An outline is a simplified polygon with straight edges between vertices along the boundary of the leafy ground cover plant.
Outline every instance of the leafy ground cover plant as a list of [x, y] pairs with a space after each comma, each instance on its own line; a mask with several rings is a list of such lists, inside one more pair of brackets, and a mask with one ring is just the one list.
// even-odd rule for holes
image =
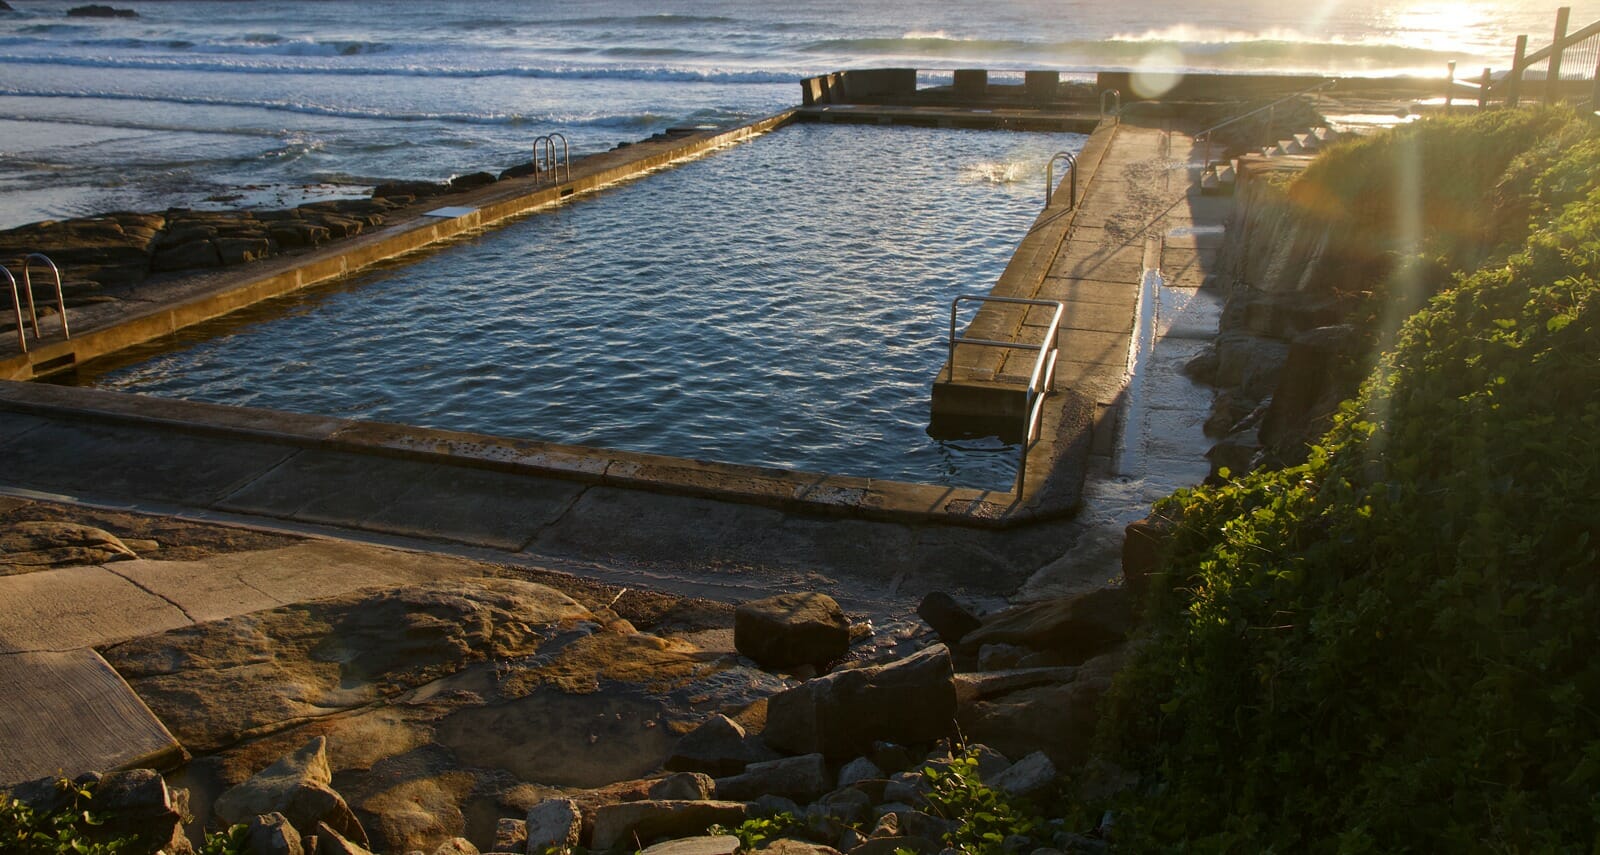
[[[1469, 270], [1402, 325], [1393, 346], [1305, 465], [1178, 493], [1158, 508], [1178, 523], [1148, 613], [1147, 642], [1112, 694], [1100, 756], [1140, 774], [1141, 784], [1118, 801], [1118, 848], [1124, 851], [1263, 852], [1600, 851], [1600, 658], [1593, 655], [1600, 618], [1600, 237], [1600, 144], [1557, 111], [1473, 119], [1405, 132], [1425, 137], [1520, 126], [1516, 151], [1497, 150], [1498, 210], [1527, 212], [1516, 247]], [[1451, 151], [1479, 151], [1481, 140], [1435, 145], [1429, 183], [1452, 181]], [[1341, 154], [1317, 169], [1384, 171], [1364, 158]], [[1381, 177], [1329, 174], [1325, 182], [1363, 184]], [[1380, 158], [1388, 143], [1372, 143], [1367, 153]]]

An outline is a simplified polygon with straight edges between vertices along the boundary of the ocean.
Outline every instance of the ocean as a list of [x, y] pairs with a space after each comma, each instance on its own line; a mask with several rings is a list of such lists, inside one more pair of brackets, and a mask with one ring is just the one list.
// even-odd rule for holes
[[[738, 123], [797, 103], [801, 77], [849, 67], [916, 66], [932, 81], [959, 67], [1060, 69], [1069, 76], [1099, 69], [1152, 68], [1179, 70], [1441, 75], [1450, 59], [1469, 71], [1506, 65], [1515, 34], [1532, 33], [1535, 46], [1547, 43], [1555, 9], [1543, 3], [1214, 0], [1203, 4], [1153, 0], [1094, 4], [1061, 0], [788, 0], [698, 0], [691, 2], [475, 0], [471, 2], [356, 2], [352, 0], [112, 0], [138, 18], [70, 18], [65, 12], [82, 1], [12, 0], [15, 12], [0, 12], [0, 227], [120, 209], [291, 205], [309, 198], [359, 194], [362, 187], [389, 178], [443, 179], [466, 172], [501, 169], [527, 159], [533, 137], [560, 130], [578, 153], [601, 150], [683, 123]], [[1600, 0], [1574, 8], [1574, 27], [1600, 16]]]

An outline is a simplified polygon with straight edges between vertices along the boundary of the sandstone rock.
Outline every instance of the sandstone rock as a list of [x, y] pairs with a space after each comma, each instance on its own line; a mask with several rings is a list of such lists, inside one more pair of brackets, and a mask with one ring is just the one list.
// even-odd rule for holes
[[0, 0], [0, 12], [10, 12], [15, 10], [8, 3], [4, 2], [4, 0]]
[[282, 813], [274, 812], [253, 817], [247, 825], [246, 852], [250, 855], [307, 855], [302, 844], [302, 836]]
[[840, 855], [839, 850], [829, 847], [789, 838], [781, 838], [770, 843], [761, 851], [770, 855]]
[[953, 644], [960, 641], [966, 634], [981, 625], [979, 618], [948, 594], [936, 591], [925, 596], [917, 608], [917, 613], [946, 643]]
[[991, 785], [1015, 796], [1028, 797], [1043, 791], [1054, 783], [1058, 774], [1055, 766], [1043, 751], [1035, 751], [1012, 765], [994, 778]]
[[1172, 523], [1158, 516], [1150, 516], [1128, 524], [1125, 528], [1121, 563], [1124, 587], [1128, 588], [1136, 610], [1144, 603], [1148, 595], [1152, 575], [1160, 571], [1162, 548], [1171, 535]]
[[582, 828], [582, 816], [578, 803], [569, 799], [549, 799], [536, 805], [529, 810], [526, 820], [526, 849], [531, 855], [535, 855], [550, 847], [569, 849], [578, 845]]
[[731, 835], [720, 835], [716, 836], [700, 836], [668, 841], [653, 845], [643, 850], [639, 855], [733, 855], [740, 847], [740, 839]]
[[1030, 653], [1029, 649], [1021, 646], [1010, 644], [985, 644], [978, 650], [977, 665], [980, 671], [997, 671], [1013, 669]]
[[449, 185], [452, 191], [460, 191], [488, 185], [493, 183], [497, 180], [494, 174], [487, 172], [476, 172], [455, 177], [449, 181]]
[[672, 754], [665, 763], [665, 768], [674, 771], [696, 771], [721, 776], [736, 774], [746, 766], [749, 754], [745, 741], [746, 733], [743, 727], [725, 716], [718, 714], [712, 716], [680, 739]]
[[951, 734], [955, 705], [952, 664], [946, 647], [937, 645], [905, 659], [883, 665], [844, 670], [806, 683], [770, 698], [764, 740], [777, 749], [794, 753], [820, 752], [830, 757], [847, 757], [870, 752], [875, 741], [888, 738], [919, 742], [933, 740]]
[[1238, 389], [1248, 396], [1259, 398], [1270, 394], [1278, 384], [1280, 374], [1287, 357], [1288, 345], [1283, 341], [1236, 332], [1219, 334], [1216, 344], [1217, 364], [1215, 375], [1212, 379], [1214, 385]]
[[1230, 479], [1239, 477], [1254, 469], [1261, 455], [1262, 449], [1254, 433], [1236, 434], [1220, 441], [1207, 451], [1205, 456], [1211, 465], [1206, 481], [1212, 484], [1220, 483], [1225, 480], [1222, 473], [1226, 470]]
[[151, 262], [151, 269], [155, 271], [177, 271], [220, 267], [223, 262], [215, 244], [211, 240], [199, 239], [157, 253]]
[[126, 543], [111, 533], [95, 527], [65, 522], [29, 521], [10, 524], [0, 531], [0, 576], [17, 574], [57, 566], [96, 564], [139, 557]]
[[1262, 419], [1259, 434], [1260, 443], [1271, 451], [1276, 459], [1287, 465], [1295, 465], [1305, 461], [1311, 444], [1325, 434], [1341, 401], [1350, 396], [1360, 375], [1357, 363], [1360, 339], [1352, 326], [1340, 325], [1318, 328], [1297, 336], [1290, 344], [1282, 374]]
[[849, 825], [857, 825], [867, 820], [872, 807], [872, 801], [866, 793], [852, 788], [844, 788], [825, 795], [811, 806]]
[[638, 801], [602, 806], [595, 810], [591, 850], [605, 850], [624, 845], [636, 848], [640, 844], [663, 836], [682, 837], [699, 834], [712, 824], [731, 826], [740, 824], [746, 816], [746, 804], [730, 801]]
[[423, 181], [396, 181], [382, 183], [376, 186], [372, 192], [372, 198], [377, 199], [392, 197], [407, 196], [419, 199], [434, 197], [450, 192], [450, 188], [446, 185]]
[[480, 850], [473, 844], [464, 838], [456, 837], [446, 841], [433, 850], [433, 855], [480, 855]]
[[871, 839], [849, 851], [849, 855], [895, 855], [901, 849], [920, 855], [934, 855], [944, 849], [943, 843], [925, 838], [898, 836]]
[[348, 839], [326, 823], [318, 823], [315, 828], [316, 850], [316, 855], [373, 855], [365, 846]]
[[836, 842], [838, 851], [847, 852], [865, 843], [868, 839], [862, 833], [852, 828], [846, 828], [839, 836]]
[[927, 787], [925, 780], [920, 773], [912, 772], [903, 772], [893, 775], [884, 789], [883, 799], [887, 802], [904, 803], [913, 805], [921, 803]]
[[367, 845], [366, 833], [343, 798], [331, 788], [331, 774], [326, 755], [326, 740], [319, 735], [293, 753], [282, 758], [244, 783], [225, 792], [217, 799], [213, 808], [218, 818], [228, 825], [246, 823], [260, 814], [281, 813], [303, 835], [318, 832], [318, 825], [330, 827], [343, 837], [363, 847]]
[[815, 753], [801, 756], [750, 764], [740, 775], [717, 779], [716, 791], [721, 799], [747, 800], [768, 794], [788, 797], [802, 803], [811, 801], [831, 789], [823, 754]]
[[837, 787], [847, 787], [859, 781], [884, 778], [884, 772], [867, 757], [859, 757], [841, 768], [838, 776]]
[[264, 238], [226, 237], [219, 237], [214, 242], [218, 256], [223, 265], [230, 266], [257, 261], [265, 258], [272, 253], [269, 241]]
[[963, 704], [1037, 686], [1070, 682], [1077, 678], [1078, 668], [1074, 666], [1031, 668], [989, 672], [956, 674], [955, 680], [958, 702]]
[[987, 745], [980, 743], [973, 743], [968, 750], [976, 759], [978, 776], [983, 782], [992, 784], [994, 779], [1013, 765], [1011, 761], [1003, 754]]
[[849, 625], [837, 603], [828, 595], [812, 592], [797, 592], [784, 594], [743, 604], [735, 611], [735, 645], [739, 652], [767, 668], [780, 668], [805, 665], [824, 666], [841, 658], [849, 651]]
[[1103, 652], [1124, 640], [1132, 625], [1132, 614], [1129, 593], [1121, 587], [1107, 587], [1081, 594], [1017, 606], [986, 617], [982, 626], [968, 635], [962, 645], [977, 650], [984, 644], [1005, 643], [1061, 653], [1072, 664], [1077, 664]]
[[183, 830], [184, 815], [160, 774], [150, 769], [133, 769], [104, 775], [95, 786], [87, 809], [106, 815], [105, 824], [96, 829], [97, 835], [110, 839], [121, 837], [136, 837], [139, 846], [165, 850], [170, 855], [185, 855], [193, 850]]
[[898, 812], [885, 812], [878, 818], [875, 825], [867, 835], [869, 839], [876, 839], [886, 837], [897, 837], [901, 835]]
[[903, 836], [933, 840], [943, 840], [945, 835], [954, 830], [956, 823], [921, 811], [908, 810], [895, 812]]
[[649, 798], [657, 800], [706, 800], [714, 798], [716, 794], [716, 783], [708, 774], [696, 772], [683, 772], [670, 775], [652, 785], [649, 790]]
[[466, 822], [461, 806], [474, 781], [473, 776], [459, 771], [448, 771], [437, 775], [412, 777], [360, 799], [356, 806], [361, 813], [373, 849], [384, 852], [417, 850], [431, 853], [434, 849], [465, 832]]
[[527, 822], [523, 819], [503, 817], [497, 820], [493, 850], [497, 852], [527, 852]]
[[1033, 687], [962, 705], [959, 716], [961, 731], [970, 739], [979, 740], [999, 750], [1021, 756], [1042, 749], [1059, 768], [1077, 766], [1084, 760], [1097, 722], [1099, 703], [1124, 658], [1119, 651], [1091, 659], [1080, 667], [1074, 681]]
[[90, 4], [69, 9], [66, 13], [68, 17], [115, 18], [131, 18], [138, 17], [138, 13], [130, 9], [122, 9], [100, 4]]
[[887, 774], [891, 774], [901, 772], [911, 767], [916, 760], [905, 746], [893, 742], [883, 741], [876, 741], [868, 758]]
[[760, 817], [771, 817], [785, 813], [799, 815], [802, 811], [801, 807], [791, 799], [780, 796], [765, 794], [751, 801], [748, 808], [749, 815]]

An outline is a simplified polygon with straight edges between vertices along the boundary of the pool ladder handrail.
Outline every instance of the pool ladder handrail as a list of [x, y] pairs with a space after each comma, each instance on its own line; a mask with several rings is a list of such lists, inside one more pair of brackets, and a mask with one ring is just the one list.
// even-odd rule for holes
[[[1108, 115], [1116, 119], [1119, 124], [1122, 107], [1120, 89], [1109, 88], [1101, 91], [1100, 96], [1100, 115], [1102, 119]], [[1112, 99], [1113, 109], [1108, 112], [1107, 103], [1108, 97]]]
[[[37, 252], [24, 256], [22, 290], [26, 292], [29, 312], [36, 342], [43, 338], [31, 284], [31, 268], [35, 260], [48, 266], [53, 276], [59, 316], [64, 339], [70, 339], [70, 331], [59, 269], [49, 257]], [[0, 267], [9, 283], [12, 295], [19, 349], [24, 353], [28, 352], [21, 297], [16, 279], [7, 268]]]
[[[533, 143], [533, 160], [535, 181], [541, 180], [542, 173], [549, 172], [552, 176], [553, 183], [561, 183], [561, 171], [565, 171], [565, 180], [571, 181], [570, 160], [570, 150], [566, 137], [557, 131], [536, 138]], [[557, 160], [555, 150], [555, 143], [558, 139], [561, 144], [561, 158]]]
[[1077, 194], [1077, 161], [1075, 155], [1069, 151], [1062, 150], [1053, 154], [1047, 164], [1047, 171], [1045, 189], [1045, 208], [1050, 208], [1056, 190], [1054, 178], [1054, 165], [1057, 160], [1065, 158], [1068, 164], [1069, 182], [1069, 197], [1067, 207], [1075, 210]]
[[[963, 294], [954, 297], [951, 304], [948, 345], [949, 381], [954, 381], [956, 345], [961, 344], [1034, 351], [1038, 352], [1025, 394], [1023, 428], [1017, 476], [1014, 490], [1018, 500], [1022, 498], [1026, 479], [1028, 454], [1039, 438], [1042, 426], [1043, 404], [1047, 395], [1054, 390], [1055, 366], [1059, 354], [1058, 335], [1066, 304], [1061, 301], [972, 294]], [[956, 335], [957, 309], [962, 301], [993, 302], [1055, 308], [1041, 344], [971, 338]]]

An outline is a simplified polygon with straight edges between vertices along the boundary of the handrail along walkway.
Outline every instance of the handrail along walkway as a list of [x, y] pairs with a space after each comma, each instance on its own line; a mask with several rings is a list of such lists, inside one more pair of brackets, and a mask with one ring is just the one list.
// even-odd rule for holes
[[1269, 114], [1267, 122], [1270, 129], [1273, 114], [1278, 106], [1301, 96], [1333, 87], [1339, 82], [1334, 79], [1329, 79], [1310, 87], [1285, 96], [1263, 106], [1242, 114], [1237, 115], [1194, 135], [1193, 140], [1198, 144], [1203, 138], [1205, 145], [1205, 152], [1201, 167], [1202, 173], [1213, 166], [1212, 157], [1213, 135], [1217, 131], [1264, 112]]
[[[1023, 350], [1033, 350], [1038, 352], [1026, 391], [1023, 426], [1015, 493], [1020, 501], [1025, 486], [1028, 454], [1040, 435], [1045, 397], [1054, 390], [1055, 367], [1059, 349], [1057, 338], [1065, 307], [1062, 301], [968, 294], [953, 297], [951, 304], [948, 349], [949, 379], [954, 381], [956, 345], [962, 344]], [[963, 337], [956, 334], [957, 308], [962, 301], [991, 302], [1051, 307], [1055, 309], [1042, 342], [1037, 344]]]
[[1068, 207], [1075, 210], [1077, 201], [1077, 179], [1078, 175], [1076, 155], [1069, 151], [1057, 151], [1050, 159], [1047, 164], [1047, 169], [1045, 191], [1045, 208], [1050, 207], [1056, 189], [1054, 179], [1054, 165], [1057, 160], [1065, 158], [1070, 177]]
[[[562, 179], [561, 175], [564, 168], [566, 180], [571, 180], [570, 151], [566, 137], [557, 131], [536, 138], [533, 143], [533, 167], [536, 180], [542, 180], [542, 175], [546, 172], [551, 174], [553, 183], [559, 183]], [[560, 160], [556, 159], [555, 143], [558, 139], [562, 145]]]

